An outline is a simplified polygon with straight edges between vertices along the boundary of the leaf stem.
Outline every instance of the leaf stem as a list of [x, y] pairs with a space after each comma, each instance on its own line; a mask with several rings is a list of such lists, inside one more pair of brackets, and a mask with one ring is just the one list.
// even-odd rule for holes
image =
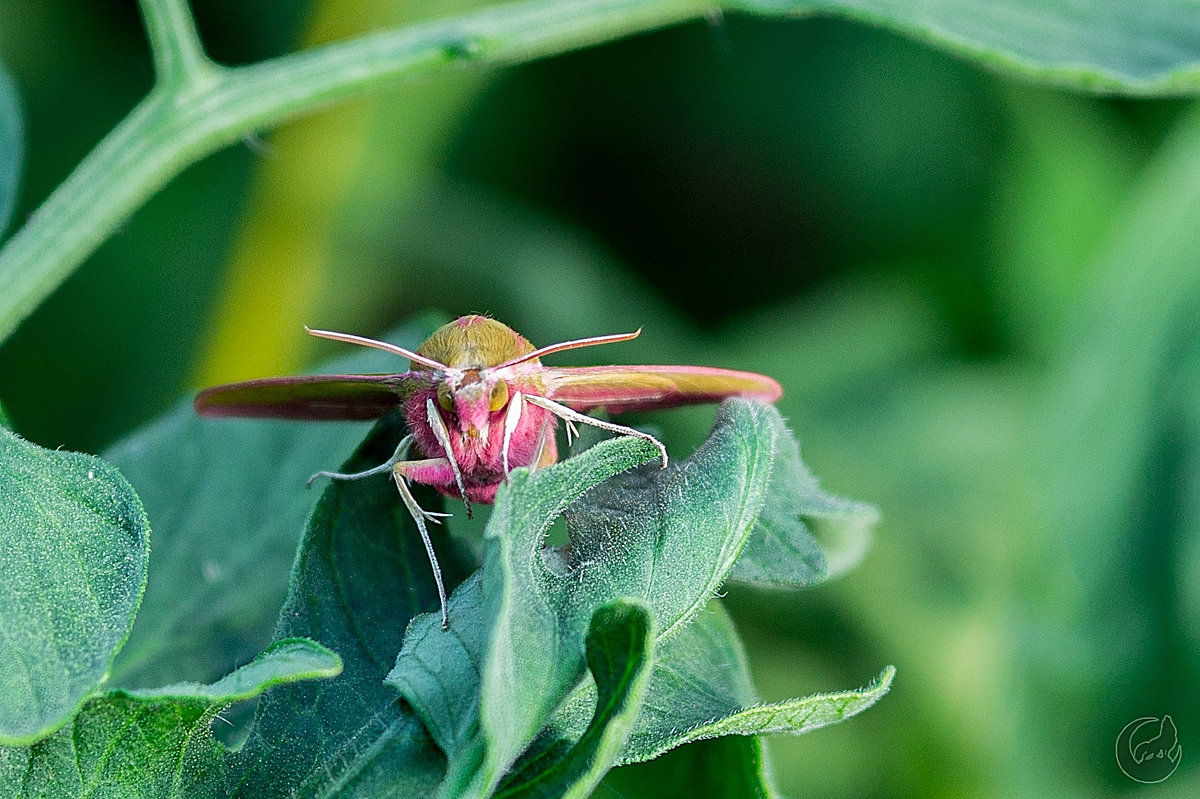
[[134, 211], [187, 165], [252, 133], [401, 78], [468, 64], [501, 65], [539, 58], [702, 17], [716, 6], [701, 0], [531, 0], [486, 8], [451, 18], [378, 33], [244, 67], [230, 68], [214, 64], [204, 53], [185, 0], [140, 0], [159, 78], [154, 89], [77, 167], [0, 251], [0, 342], [4, 341], [23, 320]]
[[201, 83], [212, 71], [215, 65], [205, 54], [194, 20], [186, 0], [139, 0], [141, 11], [154, 61], [157, 87], [183, 87]]

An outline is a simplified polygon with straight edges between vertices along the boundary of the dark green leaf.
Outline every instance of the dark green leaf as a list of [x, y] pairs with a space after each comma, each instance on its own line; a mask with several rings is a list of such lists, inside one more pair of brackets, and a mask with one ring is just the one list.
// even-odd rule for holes
[[96, 797], [221, 797], [224, 747], [212, 737], [210, 726], [223, 706], [235, 701], [253, 697], [274, 685], [335, 675], [341, 669], [337, 656], [308, 640], [278, 641], [250, 663], [211, 685], [186, 683], [150, 691], [114, 691], [88, 700], [74, 722], [29, 748], [0, 748], [0, 794], [14, 799]]
[[643, 603], [619, 601], [600, 607], [593, 616], [586, 639], [586, 654], [589, 671], [596, 689], [592, 718], [577, 741], [548, 738], [536, 744], [504, 779], [496, 793], [495, 797], [540, 797], [547, 799], [590, 796], [598, 783], [615, 763], [640, 709], [641, 701], [651, 669], [654, 644], [653, 620]]
[[149, 535], [146, 516], [135, 492], [115, 468], [95, 456], [42, 449], [0, 428], [0, 548], [4, 567], [0, 598], [0, 744], [27, 744], [45, 736], [68, 720], [86, 696], [106, 677], [115, 653], [127, 637], [145, 585]]
[[1018, 0], [927, 0], [918, 4], [904, 0], [733, 0], [726, 7], [767, 14], [802, 15], [833, 13], [885, 25], [993, 65], [1053, 82], [1092, 89], [1141, 93], [1179, 93], [1195, 91], [1200, 82], [1200, 18], [1191, 0], [1149, 0], [1135, 4], [1119, 0], [1041, 0], [1035, 4]]
[[[418, 617], [391, 678], [434, 730], [472, 732], [470, 720], [478, 712], [481, 730], [466, 738], [438, 739], [452, 761], [443, 794], [486, 794], [544, 725], [550, 713], [584, 673], [583, 637], [594, 609], [619, 597], [642, 597], [662, 625], [660, 642], [682, 629], [720, 585], [746, 540], [766, 493], [775, 446], [774, 409], [736, 399], [723, 404], [710, 439], [688, 460], [661, 471], [654, 463], [602, 483], [602, 479], [653, 456], [653, 450], [635, 438], [606, 441], [554, 467], [531, 473], [518, 471], [500, 495], [487, 531], [489, 550], [484, 569], [482, 619], [469, 621], [491, 629], [491, 645], [486, 657], [473, 659], [483, 665], [481, 694], [468, 684], [432, 694], [421, 690], [431, 682], [414, 677], [431, 663], [451, 662], [465, 656], [428, 629], [436, 620]], [[585, 491], [587, 495], [565, 513], [572, 545], [544, 552], [540, 540], [556, 516]], [[459, 620], [452, 601], [452, 624]]]
[[0, 65], [0, 237], [1, 239], [11, 219], [16, 202], [24, 156], [24, 139], [22, 115], [17, 91], [7, 71]]
[[776, 795], [770, 781], [761, 739], [756, 736], [726, 736], [697, 741], [675, 749], [653, 760], [620, 767], [609, 773], [594, 795], [600, 799], [689, 799], [697, 795], [697, 786], [703, 786], [704, 799], [768, 799]]
[[[440, 779], [445, 763], [414, 714], [382, 680], [396, 659], [409, 618], [439, 606], [429, 562], [414, 524], [388, 474], [353, 481], [332, 481], [325, 489], [309, 523], [292, 573], [290, 595], [280, 614], [276, 636], [309, 636], [341, 655], [345, 670], [336, 680], [289, 686], [263, 699], [250, 739], [239, 754], [237, 795], [251, 797], [289, 796], [392, 795], [398, 785], [431, 789]], [[360, 471], [388, 460], [406, 429], [398, 413], [380, 422], [342, 471]], [[433, 532], [442, 570], [451, 589], [474, 568], [474, 560], [435, 526]], [[426, 508], [438, 506], [431, 492], [417, 494]]]
[[849, 569], [861, 559], [869, 544], [871, 528], [878, 518], [878, 513], [872, 506], [838, 498], [822, 491], [817, 480], [804, 465], [800, 457], [798, 444], [780, 417], [775, 418], [778, 445], [767, 498], [743, 553], [730, 575], [731, 579], [754, 583], [799, 587], [809, 585]]
[[[369, 428], [361, 424], [198, 418], [187, 400], [162, 419], [119, 443], [105, 454], [136, 487], [154, 526], [154, 560], [145, 597], [129, 642], [113, 666], [113, 682], [123, 687], [147, 687], [186, 679], [209, 682], [252, 657], [269, 641], [287, 590], [288, 575], [307, 518], [320, 495], [320, 486], [307, 490], [304, 483], [316, 471], [335, 467], [351, 454]], [[404, 362], [375, 350], [363, 350], [324, 366], [331, 372], [384, 371]], [[429, 325], [419, 323], [387, 337], [404, 346], [415, 347]]]

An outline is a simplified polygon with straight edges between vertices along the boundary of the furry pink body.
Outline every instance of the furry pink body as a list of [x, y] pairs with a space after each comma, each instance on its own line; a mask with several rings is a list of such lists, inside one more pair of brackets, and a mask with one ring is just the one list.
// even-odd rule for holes
[[[404, 471], [414, 481], [432, 486], [445, 495], [457, 499], [464, 499], [457, 486], [455, 476], [445, 451], [426, 419], [430, 401], [447, 428], [453, 456], [460, 470], [468, 502], [492, 504], [499, 486], [505, 479], [504, 438], [506, 407], [493, 412], [488, 410], [486, 394], [473, 404], [468, 398], [456, 397], [456, 413], [452, 414], [437, 405], [436, 389], [431, 387], [413, 393], [405, 403], [404, 412], [420, 454], [429, 460], [416, 462]], [[557, 450], [554, 433], [556, 418], [545, 409], [526, 403], [508, 442], [508, 469], [557, 462]], [[513, 386], [527, 394], [542, 395], [535, 386]]]

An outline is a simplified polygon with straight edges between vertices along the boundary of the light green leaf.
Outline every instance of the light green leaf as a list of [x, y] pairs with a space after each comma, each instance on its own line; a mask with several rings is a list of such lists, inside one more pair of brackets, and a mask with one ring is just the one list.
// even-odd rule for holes
[[16, 87], [7, 71], [0, 64], [0, 240], [6, 230], [15, 208], [24, 156], [24, 142], [23, 119]]
[[[767, 733], [799, 734], [840, 721], [866, 709], [887, 692], [895, 670], [889, 666], [871, 686], [860, 691], [825, 694], [773, 704], [762, 704], [752, 686], [744, 651], [730, 618], [715, 601], [712, 609], [660, 647], [642, 710], [619, 762], [625, 764], [653, 759], [669, 750], [694, 741], [727, 735], [757, 735]], [[560, 739], [576, 740], [588, 724], [588, 708], [595, 704], [595, 686], [585, 682], [556, 713], [550, 725]]]
[[[293, 569], [289, 597], [278, 617], [277, 637], [310, 636], [341, 656], [345, 670], [336, 680], [288, 686], [267, 696], [260, 705], [250, 739], [237, 757], [233, 770], [238, 775], [235, 795], [251, 797], [294, 796], [391, 796], [403, 784], [412, 796], [430, 792], [439, 782], [446, 764], [412, 710], [382, 681], [396, 659], [408, 620], [417, 613], [437, 609], [438, 600], [428, 559], [414, 524], [388, 474], [352, 481], [332, 481], [327, 485], [310, 520]], [[406, 429], [398, 413], [381, 421], [342, 471], [360, 471], [388, 460]], [[476, 567], [473, 558], [454, 541], [434, 527], [435, 545], [447, 585], [452, 588]], [[441, 506], [431, 491], [416, 494], [426, 509]]]
[[151, 691], [114, 691], [88, 700], [72, 724], [28, 748], [0, 748], [0, 795], [14, 799], [96, 797], [222, 797], [224, 747], [212, 737], [210, 726], [222, 708], [232, 702], [255, 696], [275, 685], [336, 675], [341, 668], [337, 656], [309, 640], [278, 641], [251, 662], [211, 686], [187, 683]]
[[839, 498], [822, 491], [817, 480], [801, 461], [798, 444], [781, 418], [775, 418], [776, 435], [779, 442], [767, 497], [745, 549], [730, 575], [733, 580], [779, 586], [803, 587], [842, 573], [855, 565], [865, 554], [870, 542], [870, 530], [878, 519], [878, 511], [872, 506]]
[[0, 547], [4, 568], [0, 592], [0, 744], [28, 744], [49, 734], [69, 719], [84, 699], [106, 677], [115, 653], [127, 637], [145, 585], [149, 539], [148, 521], [136, 494], [117, 470], [95, 456], [42, 449], [0, 428]]
[[842, 15], [883, 25], [991, 65], [1041, 80], [1091, 90], [1137, 93], [1191, 93], [1200, 88], [1200, 17], [1192, 0], [1148, 0], [1134, 4], [1123, 0], [926, 0], [916, 3], [905, 0], [732, 0], [727, 8], [758, 13], [799, 16], [822, 13]]
[[600, 607], [593, 616], [585, 642], [588, 668], [596, 689], [596, 700], [591, 720], [575, 742], [549, 738], [535, 744], [505, 777], [494, 796], [515, 799], [519, 797], [569, 798], [590, 796], [597, 785], [616, 761], [639, 711], [653, 661], [654, 638], [653, 619], [644, 603], [619, 601]]
[[[158, 421], [117, 444], [105, 454], [137, 489], [153, 523], [154, 560], [144, 600], [129, 642], [113, 665], [113, 682], [122, 687], [148, 687], [182, 680], [211, 681], [254, 656], [269, 641], [287, 591], [288, 576], [306, 520], [321, 494], [319, 484], [308, 490], [304, 484], [315, 471], [334, 468], [349, 456], [368, 430], [363, 424], [198, 418], [187, 399]], [[374, 350], [360, 350], [323, 366], [326, 372], [367, 372], [394, 369], [405, 362]], [[385, 337], [406, 347], [416, 347], [430, 328], [429, 322], [418, 322]]]
[[868, 708], [889, 691], [895, 672], [889, 665], [871, 684], [859, 690], [814, 695], [803, 698], [745, 708], [738, 712], [693, 728], [662, 744], [662, 752], [686, 742], [726, 735], [755, 735], [781, 733], [797, 735], [842, 721]]

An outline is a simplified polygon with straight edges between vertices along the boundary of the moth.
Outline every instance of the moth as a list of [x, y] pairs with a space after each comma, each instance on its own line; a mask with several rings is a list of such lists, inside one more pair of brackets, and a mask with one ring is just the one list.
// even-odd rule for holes
[[773, 402], [783, 393], [777, 381], [761, 374], [710, 367], [646, 365], [634, 366], [548, 367], [540, 359], [562, 351], [630, 340], [640, 335], [639, 331], [573, 340], [538, 348], [505, 324], [481, 315], [465, 315], [437, 329], [415, 352], [392, 344], [350, 334], [304, 328], [314, 336], [384, 350], [409, 360], [409, 370], [395, 373], [294, 376], [251, 380], [212, 387], [200, 392], [193, 403], [200, 416], [264, 417], [307, 420], [370, 420], [401, 408], [409, 430], [387, 463], [360, 473], [319, 472], [309, 479], [351, 480], [389, 472], [418, 529], [431, 564], [441, 605], [443, 629], [449, 624], [443, 580], [426, 525], [448, 515], [421, 509], [409, 489], [410, 481], [432, 486], [444, 495], [464, 501], [469, 515], [472, 503], [492, 504], [500, 484], [518, 467], [540, 468], [558, 461], [554, 428], [560, 418], [566, 425], [568, 444], [579, 423], [646, 440], [657, 447], [664, 469], [669, 461], [664, 444], [645, 432], [586, 415], [586, 411], [601, 410], [611, 414], [719, 401], [733, 395]]

